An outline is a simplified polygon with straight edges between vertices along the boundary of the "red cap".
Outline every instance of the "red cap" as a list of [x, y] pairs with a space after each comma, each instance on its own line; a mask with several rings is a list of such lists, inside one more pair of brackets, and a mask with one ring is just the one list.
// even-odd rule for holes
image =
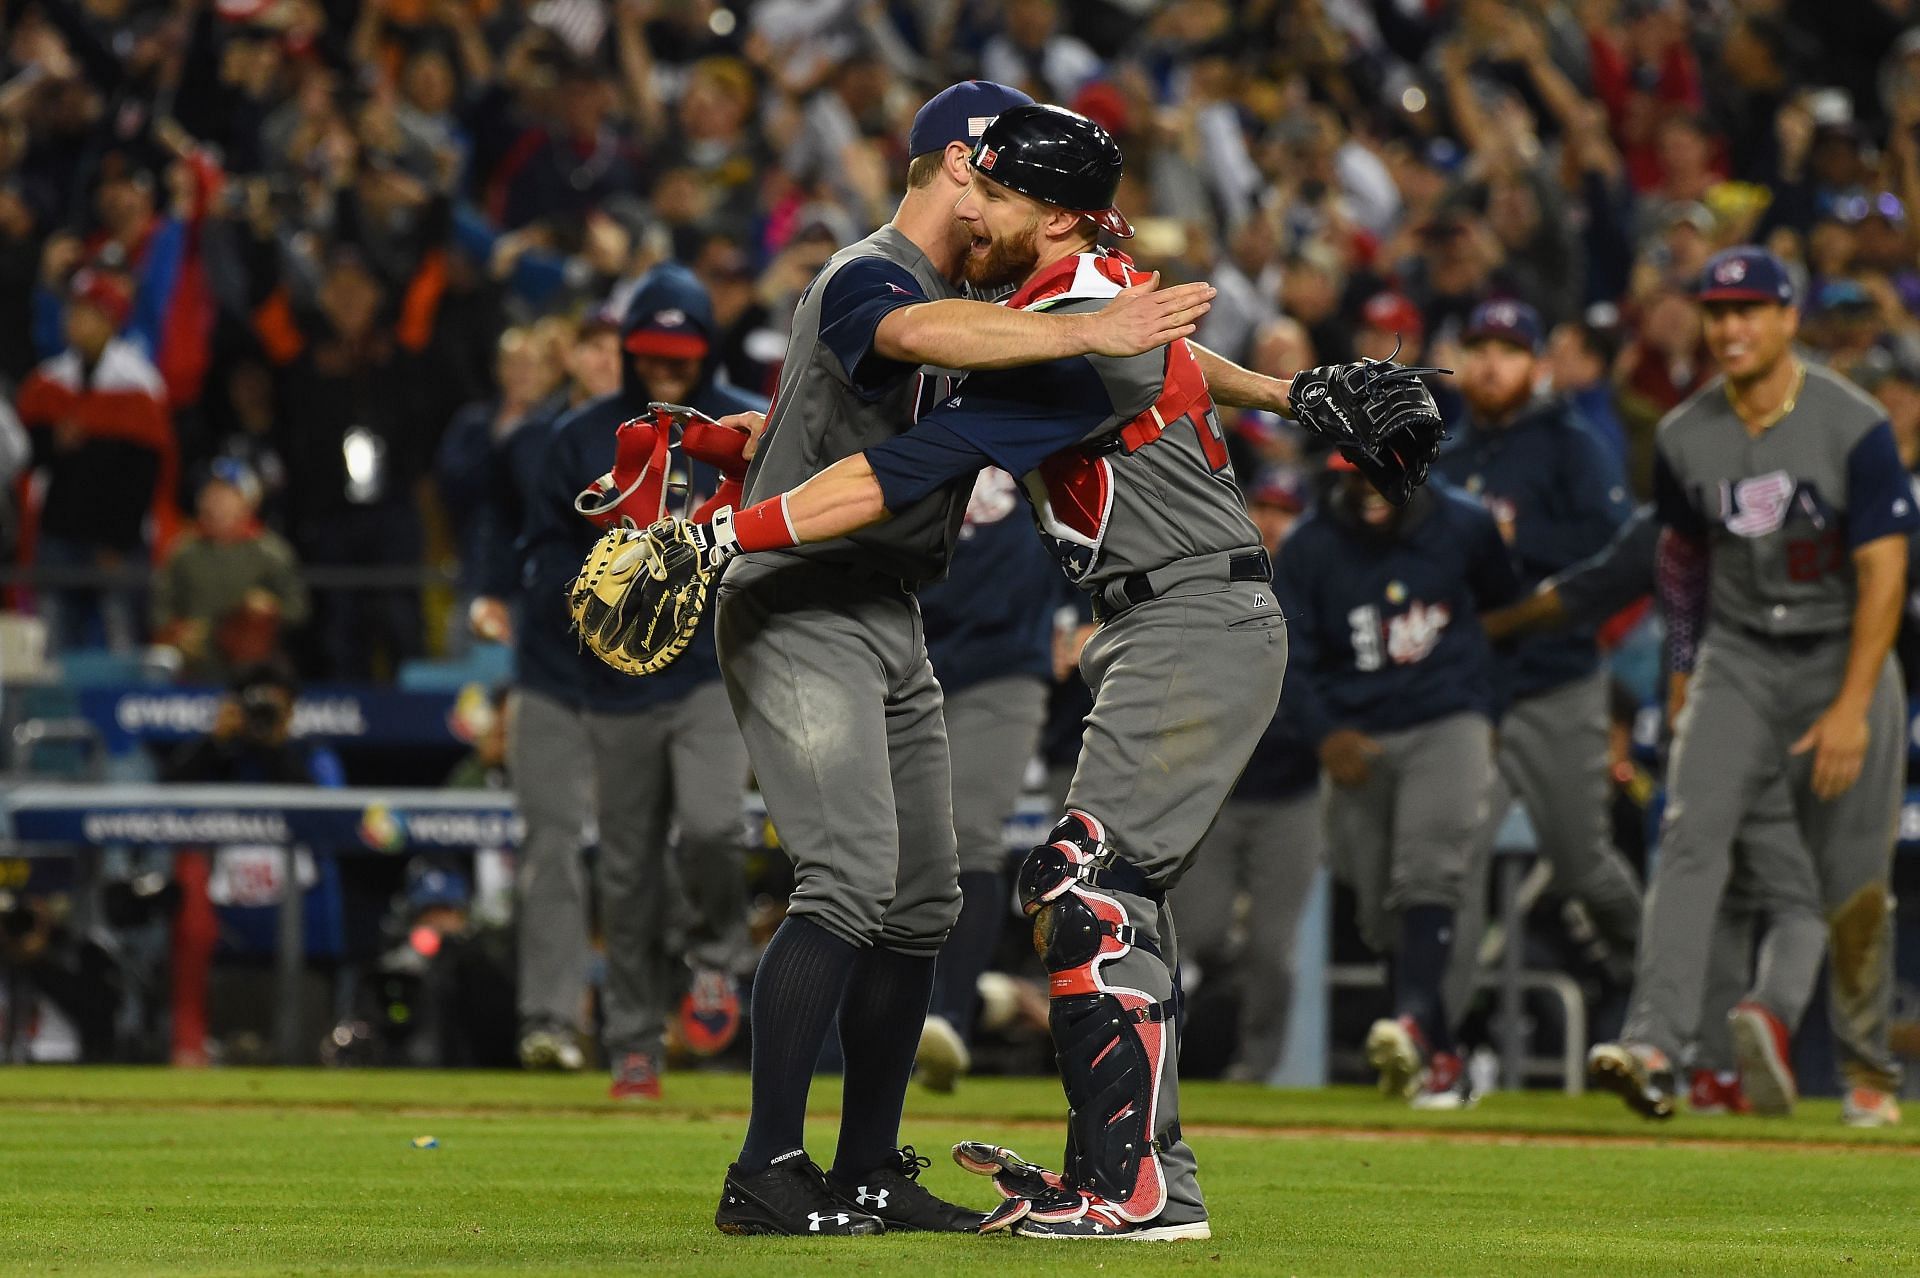
[[70, 301], [94, 306], [106, 316], [116, 331], [124, 325], [132, 309], [133, 298], [123, 284], [113, 276], [99, 271], [84, 269], [74, 275], [69, 286]]
[[1424, 321], [1417, 307], [1403, 294], [1389, 290], [1374, 294], [1363, 306], [1363, 320], [1368, 326], [1418, 341], [1424, 334]]
[[639, 321], [626, 336], [623, 343], [625, 349], [633, 355], [680, 359], [703, 359], [708, 354], [710, 343], [703, 329], [684, 310], [674, 307], [666, 307], [655, 311]]

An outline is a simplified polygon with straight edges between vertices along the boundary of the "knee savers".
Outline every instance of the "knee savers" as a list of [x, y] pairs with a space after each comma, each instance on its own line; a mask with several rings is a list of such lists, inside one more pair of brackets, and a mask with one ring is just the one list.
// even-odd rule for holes
[[[1089, 884], [1087, 872], [1107, 856], [1097, 821], [1072, 810], [1054, 831], [1055, 840], [1034, 850], [1020, 869], [1019, 883], [1022, 906], [1034, 919], [1034, 945], [1050, 975], [1050, 1030], [1070, 1110], [1066, 1177], [1071, 1185], [1098, 1194], [1126, 1219], [1140, 1221], [1157, 1216], [1166, 1197], [1155, 1112], [1162, 1073], [1170, 1047], [1167, 1006], [1146, 993], [1105, 977], [1101, 970], [1138, 950], [1145, 961], [1160, 962], [1158, 951], [1136, 932], [1120, 899]], [[1083, 1197], [1065, 1208], [1071, 1216], [1085, 1210]]]

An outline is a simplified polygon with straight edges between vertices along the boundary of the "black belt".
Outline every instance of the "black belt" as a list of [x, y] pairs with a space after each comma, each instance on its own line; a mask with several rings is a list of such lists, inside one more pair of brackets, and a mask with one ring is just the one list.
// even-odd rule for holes
[[[1092, 595], [1094, 616], [1101, 621], [1109, 620], [1123, 612], [1152, 600], [1158, 595], [1150, 580], [1151, 573], [1134, 573], [1102, 588]], [[1229, 582], [1272, 581], [1272, 565], [1268, 552], [1261, 550], [1236, 554], [1229, 559]], [[1126, 602], [1122, 605], [1109, 605], [1104, 600], [1116, 586]]]
[[1740, 634], [1756, 642], [1796, 653], [1804, 653], [1846, 637], [1847, 631], [1826, 631], [1791, 633], [1774, 633], [1752, 626], [1736, 623], [1734, 627]]

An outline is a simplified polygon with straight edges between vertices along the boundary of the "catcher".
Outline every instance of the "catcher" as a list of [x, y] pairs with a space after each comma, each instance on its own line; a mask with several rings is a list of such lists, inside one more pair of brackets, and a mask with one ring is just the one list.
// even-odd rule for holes
[[[638, 636], [669, 633], [691, 580], [738, 556], [838, 538], [869, 526], [990, 463], [1020, 477], [1040, 533], [1102, 622], [1080, 660], [1096, 698], [1064, 817], [1021, 867], [1019, 893], [1052, 978], [1052, 1031], [1071, 1112], [1064, 1171], [1047, 1173], [983, 1142], [955, 1147], [961, 1166], [993, 1177], [1004, 1198], [981, 1228], [1055, 1237], [1206, 1238], [1210, 1233], [1192, 1153], [1179, 1134], [1172, 976], [1176, 942], [1164, 899], [1275, 711], [1285, 665], [1285, 626], [1270, 584], [1271, 564], [1237, 490], [1208, 384], [1185, 341], [1130, 358], [1076, 357], [972, 376], [903, 434], [836, 463], [790, 491], [703, 523], [664, 521], [640, 536], [586, 593], [618, 613], [622, 581], [641, 585], [624, 608], [664, 620], [601, 629], [625, 644], [614, 659], [647, 661]], [[1136, 278], [1127, 257], [1095, 246], [1099, 230], [1125, 239], [1132, 228], [1112, 203], [1122, 169], [1120, 149], [1099, 125], [1066, 110], [1035, 105], [1006, 109], [986, 128], [972, 154], [973, 180], [955, 210], [972, 235], [967, 279], [980, 288], [1018, 284], [1007, 306], [1058, 313], [1097, 311]], [[1442, 438], [1438, 415], [1415, 370], [1369, 363], [1305, 372], [1290, 387], [1294, 417], [1337, 444], [1401, 502], [1420, 484]]]

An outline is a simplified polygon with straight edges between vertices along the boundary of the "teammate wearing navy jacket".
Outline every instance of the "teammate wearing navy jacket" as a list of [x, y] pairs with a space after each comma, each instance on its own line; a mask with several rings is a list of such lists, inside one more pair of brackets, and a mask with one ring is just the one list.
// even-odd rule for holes
[[1393, 954], [1395, 1018], [1375, 1022], [1366, 1049], [1386, 1091], [1409, 1096], [1418, 1108], [1455, 1109], [1472, 1103], [1470, 1080], [1454, 1047], [1444, 989], [1474, 858], [1496, 786], [1492, 733], [1497, 699], [1491, 651], [1478, 622], [1479, 611], [1511, 601], [1520, 587], [1494, 519], [1464, 496], [1441, 485], [1418, 491], [1405, 508], [1392, 508], [1345, 459], [1335, 455], [1331, 493], [1281, 549], [1276, 583], [1289, 617], [1293, 662], [1288, 695], [1304, 733], [1317, 744], [1327, 775], [1326, 830], [1334, 871], [1356, 891], [1361, 936], [1378, 952]]
[[[1468, 415], [1433, 469], [1486, 506], [1512, 550], [1522, 583], [1530, 586], [1601, 550], [1632, 511], [1620, 463], [1560, 398], [1535, 399], [1542, 331], [1539, 315], [1523, 302], [1493, 301], [1480, 305], [1469, 319], [1460, 385]], [[1516, 793], [1527, 809], [1559, 892], [1584, 902], [1601, 934], [1618, 954], [1633, 954], [1639, 934], [1641, 896], [1633, 871], [1612, 841], [1608, 804], [1607, 687], [1591, 626], [1524, 638], [1499, 654], [1498, 673], [1506, 709], [1501, 722], [1499, 768], [1503, 783], [1490, 809], [1490, 820], [1500, 821]]]
[[1071, 593], [1058, 566], [1034, 537], [1017, 480], [1003, 470], [988, 466], [976, 478], [946, 579], [919, 592], [929, 658], [945, 698], [962, 907], [937, 961], [932, 999], [916, 1059], [918, 1081], [936, 1091], [950, 1091], [971, 1062], [969, 1043], [979, 975], [986, 969], [1009, 912], [1005, 823], [1017, 804], [1027, 767], [1035, 756], [1049, 701], [1055, 614]]
[[[666, 263], [650, 273], [633, 294], [623, 326], [621, 391], [581, 407], [557, 422], [537, 467], [523, 543], [523, 604], [517, 642], [518, 682], [510, 767], [530, 833], [522, 852], [519, 928], [522, 1014], [545, 1019], [531, 1027], [561, 1039], [571, 1026], [586, 973], [585, 901], [577, 853], [577, 813], [594, 810], [599, 832], [599, 896], [606, 944], [605, 1043], [617, 1097], [657, 1097], [667, 1011], [691, 977], [679, 954], [668, 952], [669, 886], [677, 880], [694, 906], [689, 948], [696, 1028], [710, 1021], [711, 1048], [727, 1037], [738, 1016], [734, 971], [752, 960], [746, 937], [740, 802], [748, 765], [708, 636], [696, 639], [683, 659], [653, 678], [637, 679], [613, 671], [581, 648], [559, 601], [601, 531], [574, 509], [582, 479], [612, 469], [617, 426], [644, 413], [649, 399], [678, 399], [712, 416], [759, 410], [766, 401], [713, 381], [711, 308], [703, 286], [683, 267]], [[678, 876], [667, 873], [668, 825], [677, 827]], [[711, 494], [718, 477], [681, 474], [699, 492]]]
[[[1301, 915], [1324, 852], [1316, 745], [1301, 732], [1294, 703], [1301, 681], [1290, 678], [1283, 688], [1280, 709], [1262, 735], [1220, 813], [1169, 899], [1179, 915], [1184, 980], [1199, 972], [1204, 982], [1231, 975], [1240, 995], [1237, 1043], [1225, 1075], [1231, 1081], [1265, 1082], [1282, 1060], [1293, 985], [1293, 954]], [[1258, 476], [1247, 492], [1248, 510], [1270, 555], [1275, 555], [1304, 512], [1307, 483], [1298, 472], [1274, 468]], [[1229, 948], [1242, 892], [1248, 899], [1238, 953]]]

